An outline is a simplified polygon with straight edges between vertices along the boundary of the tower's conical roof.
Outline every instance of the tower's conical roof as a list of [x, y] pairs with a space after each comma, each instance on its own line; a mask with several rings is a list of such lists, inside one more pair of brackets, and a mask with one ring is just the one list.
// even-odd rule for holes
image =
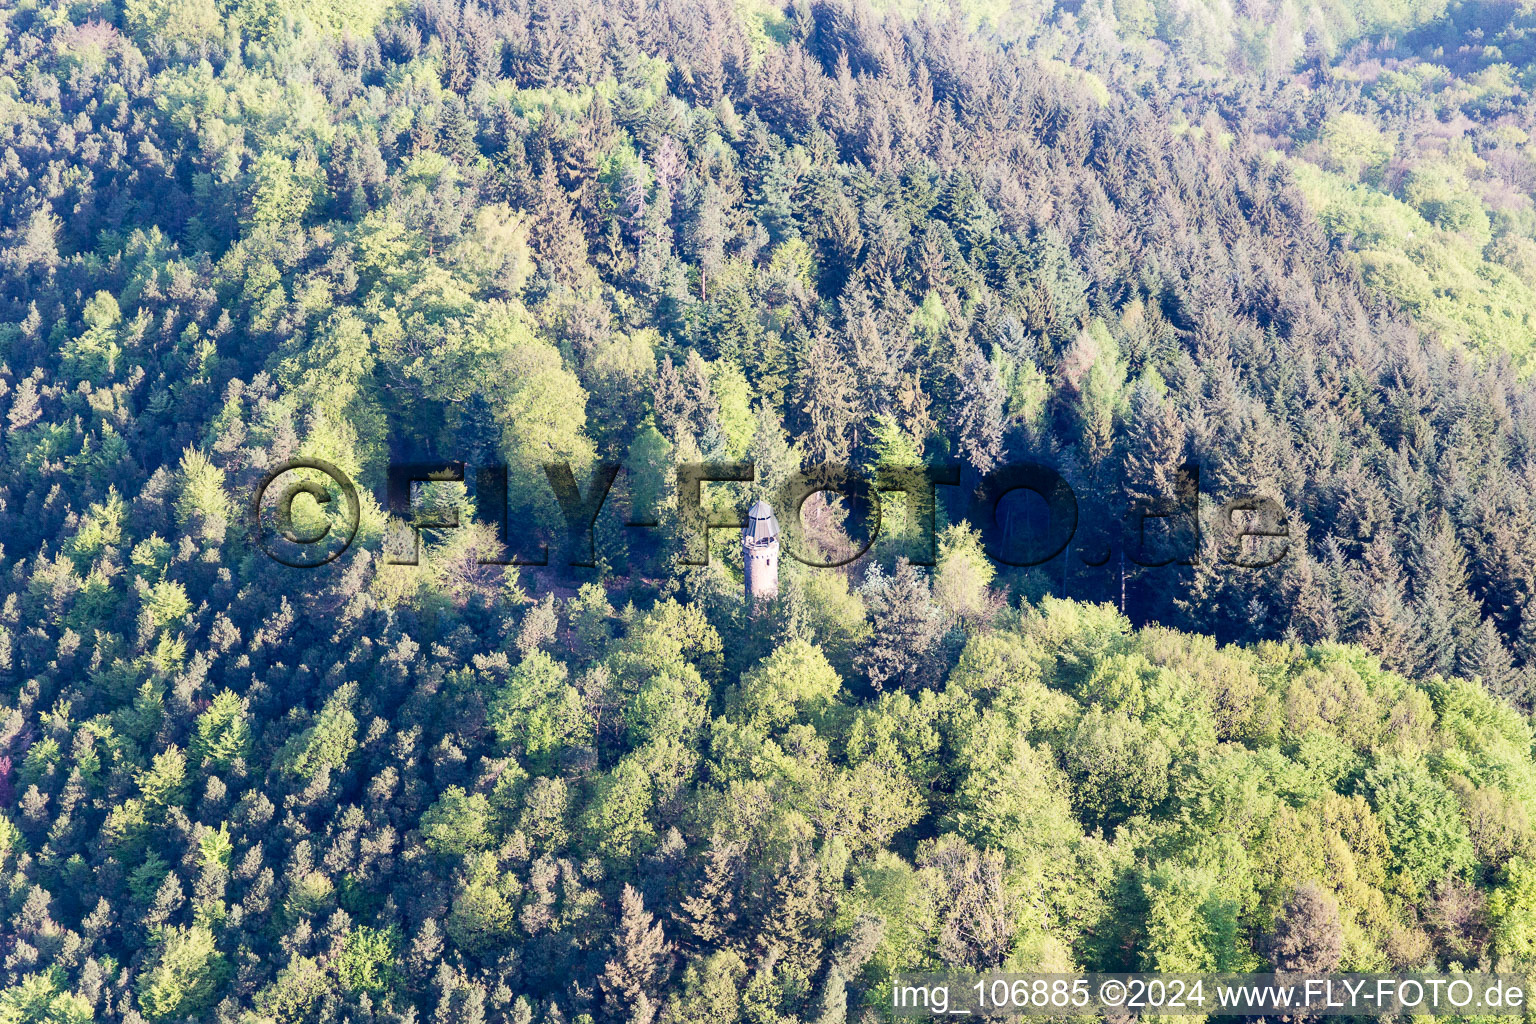
[[743, 540], [752, 543], [765, 543], [776, 540], [779, 535], [779, 525], [771, 507], [766, 501], [760, 499], [749, 509], [747, 522], [743, 532]]

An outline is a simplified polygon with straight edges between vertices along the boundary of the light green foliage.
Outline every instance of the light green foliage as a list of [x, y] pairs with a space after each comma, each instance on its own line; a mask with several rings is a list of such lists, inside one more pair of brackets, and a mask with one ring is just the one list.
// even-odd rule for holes
[[1495, 931], [1495, 946], [1500, 953], [1529, 964], [1536, 955], [1536, 865], [1521, 856], [1508, 861], [1501, 873], [1501, 882], [1488, 897], [1488, 912]]
[[533, 259], [528, 242], [528, 217], [504, 204], [489, 204], [479, 208], [474, 215], [474, 231], [461, 244], [463, 248], [453, 254], [454, 263], [465, 272], [480, 275], [481, 288], [494, 291], [507, 298], [518, 298], [533, 270]]
[[180, 488], [176, 503], [177, 522], [185, 527], [196, 515], [207, 521], [221, 523], [227, 521], [230, 511], [230, 500], [224, 488], [224, 473], [213, 465], [204, 453], [189, 447], [184, 453], [180, 466]]
[[986, 709], [1007, 714], [1010, 727], [1024, 735], [1050, 736], [1069, 724], [1079, 713], [1078, 705], [1067, 695], [1044, 685], [1042, 669], [1052, 659], [1031, 636], [1021, 636], [1014, 631], [980, 631], [967, 641], [947, 679], [945, 694], [955, 728], [962, 732]]
[[81, 334], [68, 340], [61, 351], [64, 368], [73, 375], [97, 385], [101, 385], [117, 374], [123, 350], [118, 338], [118, 328], [122, 319], [120, 309], [113, 294], [100, 290], [82, 311], [82, 317], [87, 329]]
[[198, 718], [195, 733], [190, 750], [192, 761], [197, 766], [215, 771], [222, 770], [249, 756], [251, 743], [250, 718], [244, 702], [231, 691], [225, 690], [215, 695], [209, 705]]
[[160, 581], [150, 588], [145, 600], [145, 608], [149, 615], [153, 628], [159, 629], [172, 625], [188, 613], [191, 607], [190, 601], [183, 586], [179, 582], [169, 581]]
[[657, 363], [655, 350], [661, 339], [652, 328], [626, 333], [615, 333], [595, 343], [594, 350], [583, 367], [583, 380], [587, 382], [594, 408], [590, 412], [596, 422], [622, 422], [627, 426], [644, 415], [645, 405], [639, 399], [650, 387], [655, 378]]
[[140, 773], [137, 781], [144, 801], [149, 807], [163, 807], [178, 803], [184, 798], [186, 787], [186, 758], [177, 747], [173, 746], [155, 756], [149, 769]]
[[1047, 376], [1030, 360], [1016, 360], [1007, 354], [1000, 345], [991, 351], [991, 361], [997, 370], [998, 378], [1006, 392], [1005, 413], [1009, 421], [1037, 431], [1043, 426], [1047, 403], [1051, 390]]
[[300, 222], [314, 199], [313, 190], [300, 176], [292, 161], [275, 152], [267, 151], [259, 156], [251, 173], [250, 218], [257, 225], [280, 225]]
[[1277, 740], [1281, 723], [1279, 703], [1274, 694], [1266, 688], [1253, 660], [1219, 648], [1214, 639], [1150, 627], [1142, 633], [1143, 647], [1149, 661], [1195, 683], [1202, 690], [1214, 717], [1216, 738], [1221, 741], [1236, 740], [1268, 744]]
[[582, 829], [589, 848], [600, 851], [606, 856], [621, 858], [634, 855], [656, 832], [646, 816], [653, 803], [653, 781], [635, 757], [629, 756], [620, 761], [613, 771], [598, 779], [593, 789], [594, 795], [583, 816]]
[[1155, 810], [1168, 797], [1173, 754], [1156, 730], [1120, 711], [1105, 711], [1097, 708], [1088, 712], [1073, 732], [1065, 754], [1066, 767], [1073, 780], [1073, 790], [1081, 808], [1107, 827], [1120, 823], [1127, 818]]
[[24, 976], [19, 983], [0, 990], [0, 1024], [89, 1024], [95, 1019], [91, 1003], [79, 995], [63, 989], [62, 971], [55, 970]]
[[280, 751], [277, 760], [288, 772], [311, 780], [322, 771], [338, 771], [344, 768], [356, 745], [357, 721], [352, 709], [357, 690], [356, 684], [347, 683], [337, 689], [325, 703], [310, 725], [291, 738]]
[[335, 884], [326, 874], [317, 870], [310, 870], [293, 879], [284, 898], [282, 908], [284, 918], [291, 921], [307, 918], [322, 917], [334, 907]]
[[195, 45], [222, 35], [223, 25], [214, 0], [126, 0], [123, 12], [125, 26], [142, 44], [151, 45], [156, 41]]
[[1478, 196], [1470, 189], [1463, 167], [1447, 162], [1427, 162], [1413, 169], [1402, 189], [1403, 198], [1418, 210], [1425, 219], [1440, 229], [1461, 235], [1480, 249], [1488, 243], [1490, 235], [1489, 219]]
[[[522, 221], [508, 210], [493, 208], [465, 243], [440, 256], [422, 234], [382, 211], [367, 214], [357, 231], [358, 268], [369, 293], [370, 334], [382, 373], [393, 389], [392, 402], [458, 402], [477, 392], [485, 397], [500, 431], [502, 448], [513, 474], [513, 506], [534, 506], [553, 525], [560, 521], [540, 468], [546, 462], [569, 461], [579, 474], [594, 456], [585, 434], [587, 395], [554, 346], [536, 334], [528, 312], [512, 297], [521, 289], [528, 270]], [[410, 176], [424, 187], [452, 188], [457, 166], [434, 153], [417, 155]], [[435, 339], [429, 351], [416, 343], [422, 336]]]
[[519, 893], [519, 886], [514, 876], [497, 872], [494, 855], [484, 854], [471, 862], [465, 881], [455, 895], [446, 924], [446, 932], [458, 945], [474, 954], [483, 954], [495, 949], [506, 940], [515, 926], [514, 903]]
[[156, 852], [152, 850], [145, 854], [144, 861], [135, 868], [128, 876], [128, 888], [138, 904], [147, 906], [152, 900], [169, 873], [169, 864]]
[[367, 35], [396, 8], [395, 0], [301, 0], [297, 5], [298, 12], [324, 30], [337, 33], [350, 31], [353, 35]]
[[1328, 232], [1351, 240], [1367, 283], [1398, 300], [1444, 340], [1486, 351], [1506, 351], [1522, 362], [1530, 349], [1530, 339], [1536, 331], [1536, 286], [1482, 257], [1481, 246], [1486, 236], [1449, 194], [1427, 189], [1422, 196], [1432, 211], [1445, 216], [1447, 224], [1467, 227], [1471, 237], [1439, 229], [1407, 203], [1360, 185], [1352, 185], [1300, 161], [1292, 165], [1297, 181]]
[[916, 771], [898, 772], [874, 759], [851, 762], [849, 767], [825, 768], [819, 762], [809, 741], [791, 731], [788, 747], [799, 759], [793, 764], [802, 777], [797, 780], [807, 806], [806, 815], [818, 829], [836, 836], [839, 845], [832, 850], [861, 854], [886, 846], [899, 834], [922, 821], [930, 805]]
[[206, 928], [195, 926], [171, 930], [165, 934], [153, 960], [153, 966], [140, 975], [137, 991], [140, 1012], [151, 1021], [168, 1021], [197, 1016], [210, 1007], [216, 999], [227, 973], [223, 955], [216, 947], [212, 933]]
[[569, 461], [579, 469], [592, 459], [591, 445], [584, 435], [587, 397], [575, 375], [564, 367], [559, 351], [550, 343], [529, 337], [518, 341], [499, 332], [491, 335], [490, 343], [503, 353], [497, 371], [505, 385], [493, 409], [503, 432], [504, 447], [511, 465], [530, 469], [552, 461]]
[[8, 817], [0, 815], [0, 867], [4, 867], [9, 859], [20, 854], [25, 848], [25, 841], [19, 829]]
[[855, 766], [867, 762], [875, 764], [887, 775], [917, 784], [935, 777], [940, 772], [940, 746], [942, 742], [938, 720], [942, 710], [942, 701], [929, 692], [916, 697], [905, 693], [883, 693], [873, 705], [860, 708], [848, 725], [843, 740], [844, 753], [850, 764]]
[[841, 687], [841, 680], [819, 649], [804, 640], [793, 640], [779, 648], [743, 676], [741, 684], [728, 703], [729, 712], [751, 727], [766, 730], [778, 730], [801, 718], [815, 715], [824, 710], [836, 699]]
[[653, 419], [647, 418], [639, 427], [630, 446], [625, 466], [625, 474], [630, 483], [632, 504], [635, 517], [654, 517], [673, 477], [672, 445], [656, 427]]
[[115, 487], [110, 489], [104, 502], [91, 505], [74, 536], [69, 543], [69, 552], [78, 570], [85, 570], [91, 562], [105, 551], [123, 543], [123, 521], [126, 508]]
[[1197, 866], [1174, 860], [1158, 866], [1142, 880], [1143, 894], [1148, 906], [1146, 919], [1147, 937], [1142, 957], [1144, 970], [1172, 972], [1257, 970], [1256, 958], [1240, 950], [1241, 914], [1245, 909], [1231, 890], [1235, 881], [1239, 885], [1248, 878], [1247, 866], [1229, 858], [1233, 850], [1227, 849], [1228, 858], [1215, 857]]
[[584, 660], [591, 660], [604, 649], [611, 638], [614, 610], [603, 587], [594, 583], [586, 583], [579, 588], [577, 594], [568, 604], [567, 611], [575, 638], [577, 655]]
[[[366, 323], [351, 310], [343, 310], [333, 314], [320, 325], [304, 350], [284, 359], [282, 377], [293, 386], [302, 389], [320, 411], [334, 415], [344, 411], [359, 415], [365, 411], [356, 402], [360, 386], [375, 364]], [[240, 409], [226, 407], [226, 411], [236, 415]]]
[[129, 560], [147, 580], [158, 580], [163, 574], [170, 561], [169, 544], [155, 533], [135, 544]]
[[975, 845], [1005, 851], [1011, 858], [1022, 859], [1037, 851], [1054, 850], [1080, 833], [1073, 818], [1068, 793], [1072, 790], [1050, 751], [1032, 745], [1012, 725], [1007, 715], [990, 710], [969, 728], [959, 754], [964, 767], [952, 802], [951, 821], [957, 831]]
[[160, 727], [164, 718], [164, 685], [152, 679], [147, 679], [138, 686], [131, 705], [118, 711], [114, 717], [116, 726], [122, 733], [141, 744], [149, 742]]
[[735, 363], [722, 359], [711, 364], [709, 373], [711, 389], [719, 405], [720, 424], [726, 436], [727, 450], [731, 458], [744, 458], [756, 430], [756, 419], [751, 410], [752, 391], [745, 376]]
[[911, 327], [917, 335], [932, 344], [949, 319], [949, 315], [943, 304], [941, 296], [935, 291], [928, 291], [921, 304], [911, 314]]
[[424, 844], [435, 853], [452, 856], [463, 856], [478, 852], [491, 845], [489, 805], [486, 796], [480, 793], [468, 794], [460, 787], [454, 786], [447, 789], [443, 794], [422, 816], [420, 826]]
[[488, 703], [488, 721], [497, 738], [506, 748], [539, 765], [547, 764], [557, 751], [571, 744], [578, 744], [591, 735], [592, 725], [578, 693], [569, 683], [567, 667], [541, 651], [533, 651], [509, 672], [505, 681], [493, 693]]
[[1158, 728], [1172, 750], [1193, 756], [1215, 746], [1210, 707], [1205, 692], [1181, 674], [1154, 665], [1140, 652], [1103, 656], [1075, 689], [1075, 696], [1083, 703], [1124, 712]]
[[1444, 17], [1449, 0], [1333, 0], [1304, 6], [1288, 4], [1272, 5], [1261, 9], [1208, 3], [1185, 3], [1178, 0], [1116, 0], [1112, 7], [1124, 34], [1131, 39], [1150, 35], [1177, 52], [1180, 59], [1204, 65], [1207, 74], [1219, 74], [1234, 60], [1280, 72], [1288, 72], [1307, 47], [1331, 56], [1356, 40], [1404, 33]]
[[618, 678], [635, 686], [648, 674], [668, 667], [687, 663], [695, 666], [703, 677], [711, 681], [718, 675], [723, 659], [723, 646], [719, 632], [710, 623], [699, 607], [669, 599], [658, 604], [628, 625], [626, 636], [617, 644], [608, 662]]
[[996, 571], [995, 565], [983, 550], [979, 532], [966, 522], [945, 527], [938, 537], [938, 565], [933, 587], [934, 598], [940, 605], [953, 614], [968, 618], [980, 616], [987, 610], [990, 595], [989, 588]]
[[563, 847], [570, 836], [567, 823], [571, 799], [570, 787], [561, 778], [536, 778], [528, 786], [523, 797], [522, 807], [517, 819], [518, 828], [529, 841], [552, 847]]
[[1066, 746], [1065, 760], [1079, 805], [1109, 827], [1132, 816], [1153, 811], [1168, 796], [1173, 779], [1190, 761], [1215, 745], [1209, 708], [1200, 692], [1177, 674], [1153, 667], [1139, 655], [1113, 655], [1098, 664], [1077, 687], [1078, 698], [1093, 704], [1072, 731]]
[[212, 865], [227, 869], [230, 865], [233, 847], [226, 823], [221, 823], [218, 829], [205, 828], [199, 836], [198, 842], [202, 863], [205, 867]]
[[256, 994], [255, 1003], [259, 1016], [255, 1019], [263, 1024], [298, 1024], [313, 1019], [315, 1004], [325, 996], [329, 987], [329, 980], [317, 960], [311, 957], [293, 956], [278, 974], [277, 979]]
[[105, 844], [116, 851], [122, 859], [131, 860], [140, 854], [147, 838], [148, 826], [143, 800], [135, 797], [126, 800], [109, 811], [101, 829], [101, 835]]
[[1130, 623], [1110, 605], [1091, 605], [1048, 597], [1031, 609], [1022, 631], [1052, 653], [1045, 680], [1066, 690], [1079, 686], [1100, 660], [1130, 648]]
[[1083, 445], [1088, 458], [1095, 461], [1108, 455], [1114, 418], [1122, 412], [1126, 401], [1126, 367], [1117, 342], [1104, 321], [1094, 318], [1068, 351], [1066, 373], [1077, 391], [1077, 408]]
[[1371, 803], [1391, 842], [1394, 868], [1408, 893], [1419, 893], [1430, 882], [1469, 868], [1473, 860], [1473, 851], [1460, 808], [1452, 794], [1421, 765], [1394, 760], [1381, 762], [1366, 773], [1363, 782]]
[[687, 664], [678, 667], [663, 669], [645, 682], [624, 712], [625, 723], [632, 741], [635, 745], [663, 740], [682, 741], [690, 740], [706, 719], [709, 705], [709, 689], [693, 666]]
[[[1491, 787], [1506, 794], [1512, 807], [1536, 808], [1536, 767], [1525, 754], [1533, 745], [1533, 727], [1531, 721], [1504, 702], [1492, 698], [1486, 690], [1470, 681], [1433, 679], [1423, 685], [1432, 703], [1436, 728], [1455, 741], [1455, 746], [1443, 755], [1446, 769], [1460, 772], [1478, 787]], [[1513, 821], [1513, 811], [1505, 820]]]
[[1376, 171], [1391, 154], [1392, 146], [1373, 122], [1359, 114], [1343, 112], [1329, 117], [1319, 133], [1319, 141], [1323, 148], [1328, 169], [1355, 180], [1359, 180], [1364, 173]]
[[1130, 38], [1147, 38], [1156, 28], [1156, 12], [1152, 0], [1113, 0], [1113, 10], [1123, 35]]
[[[1264, 903], [1277, 907], [1297, 885], [1310, 880], [1322, 882], [1337, 898], [1345, 943], [1343, 963], [1364, 970], [1385, 962], [1384, 945], [1393, 940], [1398, 924], [1394, 922], [1386, 889], [1391, 856], [1385, 831], [1366, 800], [1358, 794], [1346, 797], [1331, 793], [1297, 810], [1280, 801], [1265, 802], [1262, 793], [1254, 793], [1245, 801], [1224, 800], [1219, 808], [1213, 807], [1211, 813], [1251, 814], [1254, 827], [1262, 829], [1262, 840], [1253, 848], [1254, 878]], [[1273, 807], [1270, 817], [1259, 817]]]
[[869, 634], [870, 628], [866, 619], [863, 596], [856, 590], [850, 588], [848, 579], [840, 573], [809, 571], [794, 580], [803, 601], [802, 611], [807, 638], [824, 652], [839, 673], [845, 676], [852, 671], [850, 663], [855, 645]]
[[351, 992], [381, 992], [392, 988], [398, 981], [397, 959], [401, 938], [397, 929], [392, 926], [384, 929], [365, 927], [354, 928], [346, 935], [337, 969], [338, 977], [343, 985]]
[[940, 966], [931, 951], [930, 936], [936, 925], [936, 911], [917, 871], [899, 855], [889, 851], [879, 851], [868, 861], [854, 867], [850, 907], [871, 915], [881, 922], [878, 945], [872, 957], [871, 975], [884, 980], [894, 971], [931, 969]]
[[18, 781], [24, 786], [49, 784], [62, 757], [62, 752], [58, 741], [52, 737], [47, 737], [32, 745], [22, 761], [18, 775]]
[[669, 1002], [666, 1012], [669, 1019], [714, 1024], [735, 1024], [741, 1012], [741, 998], [740, 987], [747, 974], [747, 968], [738, 954], [728, 950], [713, 953], [703, 959], [689, 962], [682, 979], [682, 993]]

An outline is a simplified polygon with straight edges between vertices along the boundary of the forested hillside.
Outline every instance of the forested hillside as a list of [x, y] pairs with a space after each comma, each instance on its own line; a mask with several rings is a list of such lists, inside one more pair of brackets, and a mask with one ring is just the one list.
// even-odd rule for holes
[[[1155, 970], [1527, 966], [1536, 958], [1536, 772], [1529, 715], [1536, 694], [1536, 394], [1528, 373], [1536, 236], [1530, 14], [1512, 5], [1247, 5], [1213, 21], [1196, 5], [1087, 2], [1055, 9], [802, 3], [287, 0], [19, 1], [0, 6], [0, 887], [0, 1021], [839, 1023], [873, 1011], [893, 970], [942, 966]], [[705, 488], [713, 512], [740, 511], [808, 463], [1054, 467], [1083, 510], [1078, 539], [1046, 565], [1014, 569], [985, 557], [960, 487], [940, 506], [936, 565], [921, 568], [921, 530], [894, 500], [871, 554], [835, 571], [783, 562], [780, 598], [751, 615], [730, 530], [706, 566], [688, 565], [676, 464], [752, 460], [755, 482]], [[359, 481], [362, 528], [337, 562], [307, 571], [273, 562], [257, 545], [247, 507], [265, 473], [295, 456], [325, 459]], [[553, 552], [543, 569], [481, 564], [501, 549], [478, 487], [426, 487], [462, 524], [425, 532], [420, 566], [385, 564], [401, 542], [381, 505], [390, 461], [508, 465], [509, 520]], [[1203, 538], [1191, 565], [1139, 566], [1120, 520], [1127, 505], [1172, 499], [1183, 464], [1199, 467]], [[582, 487], [600, 462], [626, 467], [596, 527], [596, 567], [575, 568], [543, 464], [564, 461]], [[1222, 560], [1222, 504], [1258, 495], [1278, 503], [1290, 525], [1286, 558], [1260, 569]], [[824, 549], [862, 526], [839, 505], [811, 504], [806, 531]]]

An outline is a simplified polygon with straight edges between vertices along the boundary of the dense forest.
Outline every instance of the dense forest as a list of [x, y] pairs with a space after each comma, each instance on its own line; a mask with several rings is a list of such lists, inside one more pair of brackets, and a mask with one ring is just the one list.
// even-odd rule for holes
[[[892, 971], [948, 967], [1034, 970], [1527, 969], [1536, 965], [1536, 384], [1536, 9], [1507, 2], [1101, 0], [870, 6], [862, 0], [10, 0], [0, 5], [0, 954], [0, 1023], [117, 1021], [589, 1024], [840, 1024], [881, 1019]], [[868, 554], [836, 569], [783, 560], [777, 599], [749, 605], [733, 530], [714, 530], [706, 565], [674, 470], [682, 462], [749, 462], [752, 480], [704, 486], [705, 512], [725, 523], [811, 465], [956, 467], [935, 508], [890, 493]], [[298, 570], [264, 554], [248, 506], [267, 473], [295, 457], [327, 460], [359, 483], [357, 539], [334, 563]], [[999, 562], [968, 509], [977, 476], [1022, 462], [1059, 472], [1083, 513], [1067, 549], [1035, 567]], [[506, 465], [505, 538], [475, 477], [418, 487], [419, 544], [384, 498], [391, 463]], [[599, 466], [622, 466], [584, 568], [545, 471], [557, 462], [585, 492]], [[869, 535], [868, 510], [822, 494], [795, 517], [804, 551], [826, 554]], [[1232, 508], [1261, 498], [1285, 521], [1283, 558], [1258, 568], [1233, 551]], [[1187, 506], [1183, 466], [1198, 472], [1198, 506], [1145, 541], [1126, 511]], [[551, 551], [545, 567], [505, 565], [507, 544]]]

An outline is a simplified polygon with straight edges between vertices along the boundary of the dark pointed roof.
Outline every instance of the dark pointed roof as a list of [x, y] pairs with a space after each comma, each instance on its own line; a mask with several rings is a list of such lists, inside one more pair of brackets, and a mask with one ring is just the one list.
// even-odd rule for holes
[[759, 500], [749, 509], [747, 523], [743, 532], [743, 540], [755, 543], [765, 543], [776, 540], [779, 535], [779, 525], [771, 507], [766, 501]]

